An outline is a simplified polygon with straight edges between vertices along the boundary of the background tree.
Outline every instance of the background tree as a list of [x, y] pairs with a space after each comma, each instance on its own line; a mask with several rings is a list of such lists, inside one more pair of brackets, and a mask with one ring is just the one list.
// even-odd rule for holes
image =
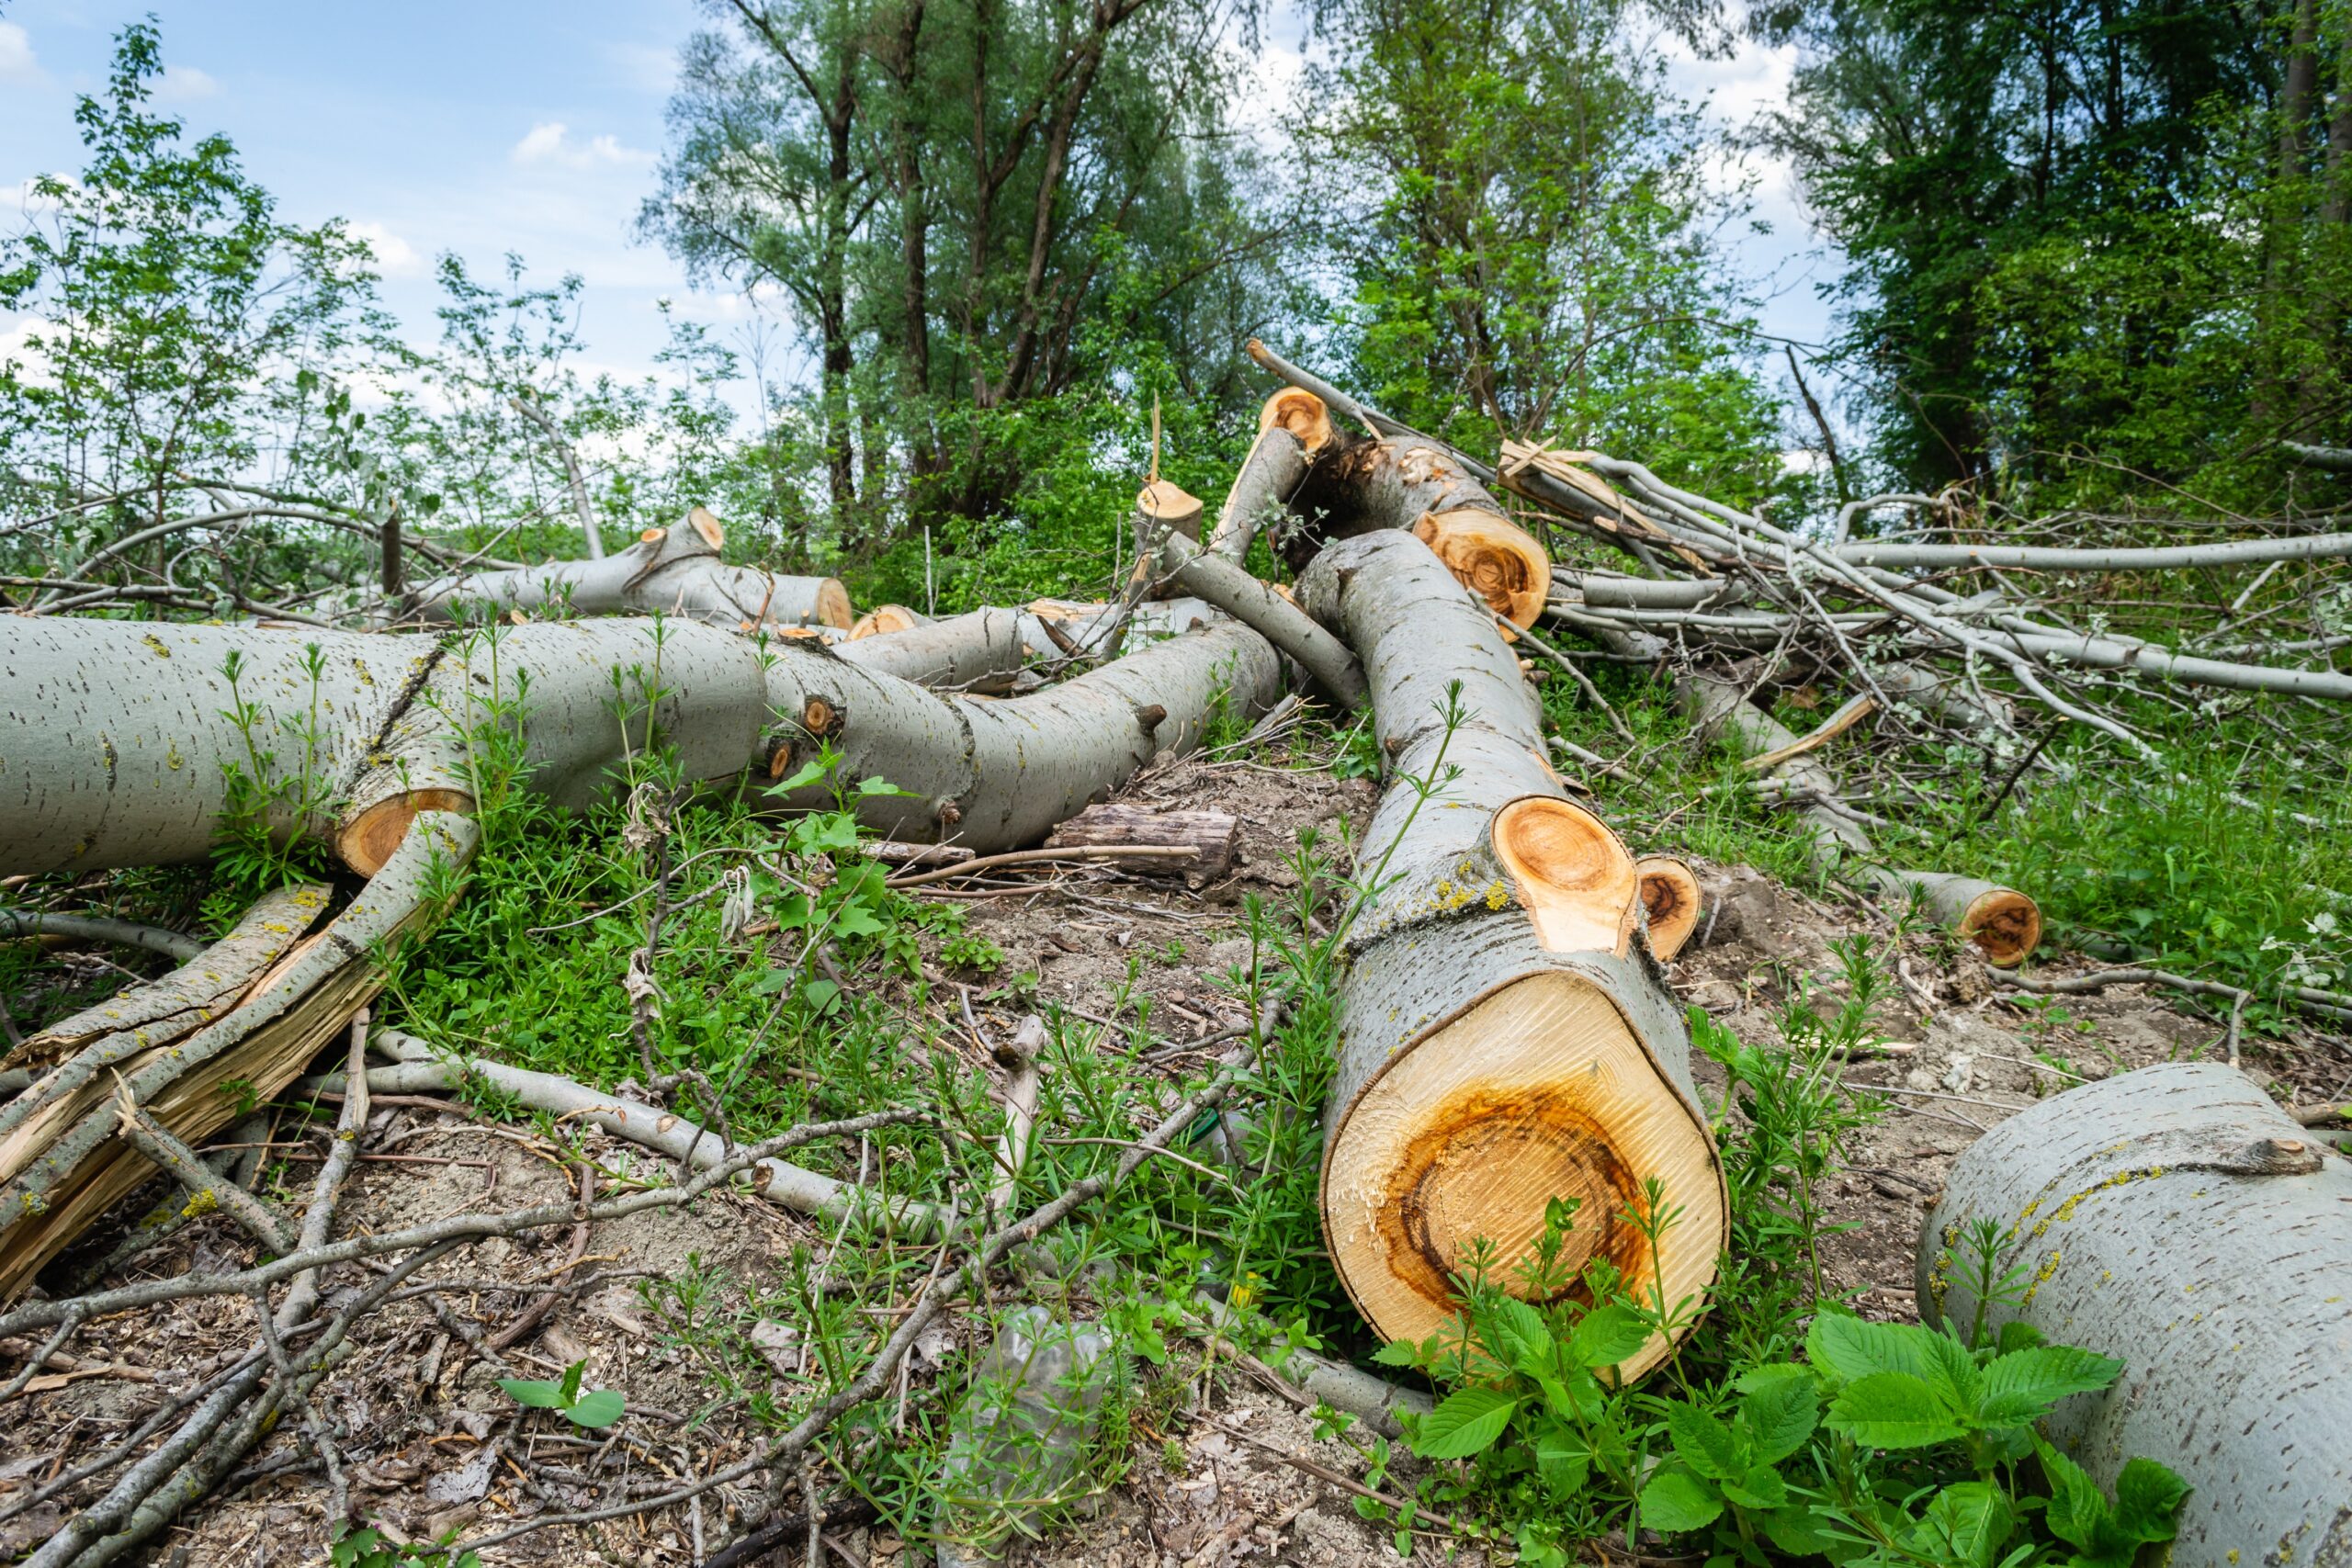
[[1329, 59], [1311, 73], [1303, 136], [1320, 167], [1317, 185], [1327, 199], [1351, 192], [1338, 259], [1356, 376], [1385, 407], [1485, 452], [1505, 435], [1635, 447], [1713, 490], [1750, 494], [1777, 476], [1777, 412], [1756, 375], [1745, 299], [1713, 236], [1744, 217], [1744, 199], [1711, 192], [1703, 165], [1705, 133], [1697, 113], [1666, 90], [1655, 15], [1610, 1], [1329, 0], [1317, 15]]
[[1849, 256], [1842, 347], [1880, 463], [1911, 489], [1963, 481], [2052, 499], [2142, 489], [2150, 478], [2248, 502], [2276, 489], [2281, 470], [2267, 456], [2279, 437], [2323, 438], [2342, 423], [2346, 398], [2346, 150], [2352, 150], [2352, 62], [2342, 7], [2295, 2], [2272, 14], [2214, 3], [2147, 5], [2130, 0], [2041, 0], [2023, 7], [1962, 9], [1914, 0], [1836, 0], [1763, 12], [1758, 29], [1802, 50], [1796, 93], [1773, 134], [1796, 160], [1810, 199]]

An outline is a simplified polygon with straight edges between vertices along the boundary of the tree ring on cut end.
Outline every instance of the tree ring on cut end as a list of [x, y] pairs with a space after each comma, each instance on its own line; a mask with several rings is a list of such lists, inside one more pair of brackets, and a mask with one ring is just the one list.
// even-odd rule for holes
[[429, 788], [396, 794], [362, 809], [341, 826], [336, 838], [336, 851], [348, 866], [362, 876], [375, 876], [403, 841], [415, 817], [425, 812], [450, 812], [470, 816], [476, 804], [471, 795], [453, 789]]
[[[1573, 969], [1541, 969], [1504, 982], [1399, 1049], [1347, 1108], [1332, 1133], [1323, 1175], [1322, 1207], [1329, 1252], [1351, 1300], [1384, 1338], [1423, 1340], [1459, 1308], [1453, 1282], [1480, 1236], [1495, 1243], [1491, 1280], [1517, 1294], [1526, 1292], [1513, 1267], [1531, 1255], [1552, 1198], [1580, 1200], [1562, 1256], [1573, 1271], [1603, 1258], [1623, 1273], [1625, 1290], [1682, 1302], [1707, 1288], [1724, 1238], [1725, 1202], [1710, 1141], [1696, 1115], [1667, 1081], [1605, 986]], [[1660, 1242], [1654, 1266], [1648, 1240], [1623, 1215], [1652, 1177], [1662, 1182], [1665, 1203], [1683, 1212]], [[1631, 1379], [1668, 1352], [1657, 1337], [1618, 1370]]]
[[1543, 1089], [1506, 1097], [1473, 1088], [1433, 1108], [1385, 1183], [1393, 1201], [1380, 1212], [1383, 1239], [1397, 1270], [1412, 1274], [1423, 1294], [1442, 1298], [1449, 1280], [1464, 1271], [1475, 1243], [1482, 1237], [1493, 1242], [1498, 1281], [1514, 1295], [1532, 1295], [1514, 1267], [1529, 1257], [1544, 1227], [1546, 1204], [1512, 1204], [1510, 1191], [1519, 1189], [1573, 1202], [1577, 1219], [1560, 1256], [1573, 1287], [1545, 1293], [1545, 1299], [1583, 1292], [1572, 1283], [1594, 1254], [1605, 1255], [1632, 1281], [1643, 1266], [1640, 1237], [1620, 1216], [1639, 1186], [1608, 1141], [1607, 1132], [1566, 1094]]
[[2035, 900], [2019, 891], [1997, 886], [1971, 900], [1959, 925], [1960, 934], [1978, 947], [1988, 963], [1999, 968], [2018, 964], [2037, 948], [2042, 922]]

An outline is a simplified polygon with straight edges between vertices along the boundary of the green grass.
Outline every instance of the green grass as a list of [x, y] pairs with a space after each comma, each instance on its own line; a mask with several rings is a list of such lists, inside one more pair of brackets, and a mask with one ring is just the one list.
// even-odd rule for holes
[[[2021, 888], [2041, 904], [2051, 942], [2088, 944], [2106, 954], [2188, 970], [2261, 991], [2289, 983], [2340, 989], [2352, 979], [2352, 815], [2343, 780], [2324, 781], [2274, 743], [2264, 721], [2288, 713], [2237, 704], [2223, 715], [2186, 718], [2149, 704], [2135, 716], [2167, 759], [2163, 770], [2124, 756], [2111, 741], [2075, 729], [2046, 750], [2064, 773], [2037, 773], [1991, 811], [2006, 772], [1972, 749], [1921, 760], [1940, 764], [1912, 794], [1886, 794], [1864, 806], [1897, 826], [1868, 829], [1885, 863], [1977, 875]], [[1637, 739], [1628, 746], [1564, 679], [1545, 682], [1545, 711], [1561, 734], [1604, 756], [1627, 759], [1638, 784], [1590, 775], [1600, 810], [1641, 851], [1679, 852], [1751, 865], [1793, 886], [1818, 888], [1822, 880], [1786, 819], [1736, 787], [1744, 775], [1727, 750], [1695, 748], [1664, 686], [1644, 670], [1596, 663], [1592, 678]], [[1856, 795], [1869, 793], [1871, 773], [1850, 735], [1819, 754]], [[1782, 710], [1782, 722], [1802, 734], [1840, 698], [1831, 694], [1814, 711]]]

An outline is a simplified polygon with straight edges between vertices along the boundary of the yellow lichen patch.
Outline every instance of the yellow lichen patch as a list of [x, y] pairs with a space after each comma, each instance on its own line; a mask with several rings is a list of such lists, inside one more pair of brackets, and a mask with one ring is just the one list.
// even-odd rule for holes
[[141, 640], [158, 658], [169, 659], [172, 655], [170, 649], [153, 634], [143, 634]]

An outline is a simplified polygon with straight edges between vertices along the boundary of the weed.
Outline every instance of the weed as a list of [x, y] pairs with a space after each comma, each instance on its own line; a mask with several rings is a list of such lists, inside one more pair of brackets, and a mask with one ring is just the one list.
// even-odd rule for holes
[[597, 1430], [611, 1425], [625, 1413], [626, 1404], [623, 1394], [612, 1390], [584, 1390], [582, 1385], [585, 1359], [568, 1365], [560, 1380], [499, 1379], [498, 1385], [525, 1408], [553, 1409], [576, 1427]]
[[1002, 948], [990, 939], [979, 933], [965, 932], [950, 938], [940, 946], [940, 962], [946, 967], [971, 971], [984, 976], [992, 975], [1004, 964], [1007, 955]]

